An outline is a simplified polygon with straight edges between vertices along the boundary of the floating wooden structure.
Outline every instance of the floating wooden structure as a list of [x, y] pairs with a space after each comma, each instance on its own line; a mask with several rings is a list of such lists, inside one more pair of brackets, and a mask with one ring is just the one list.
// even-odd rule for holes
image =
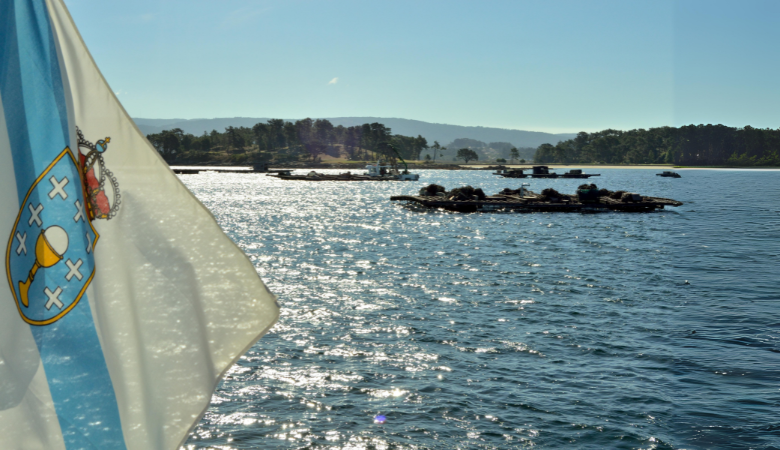
[[[469, 186], [448, 192], [429, 187], [421, 189], [420, 195], [414, 196], [404, 195], [391, 197], [391, 201], [402, 201], [430, 208], [438, 208], [458, 212], [483, 212], [496, 211], [519, 212], [603, 212], [610, 211], [633, 212], [649, 212], [669, 206], [681, 206], [682, 202], [666, 198], [643, 196], [638, 194], [619, 191], [598, 190], [594, 185], [582, 185], [576, 195], [565, 195], [551, 189], [545, 189], [542, 194], [537, 194], [522, 187], [518, 190], [506, 189], [497, 195], [485, 196], [480, 189], [474, 189]], [[469, 195], [476, 192], [481, 195]]]
[[398, 181], [398, 178], [394, 176], [373, 176], [354, 174], [350, 172], [339, 174], [327, 174], [319, 173], [315, 171], [311, 171], [307, 174], [303, 175], [296, 175], [292, 174], [292, 170], [281, 170], [276, 173], [269, 173], [267, 176], [275, 177], [280, 179], [287, 180], [316, 181]]
[[348, 172], [335, 175], [333, 174], [325, 174], [312, 171], [305, 175], [296, 175], [292, 174], [292, 170], [272, 170], [275, 174], [270, 173], [266, 176], [270, 176], [285, 180], [318, 181], [415, 181], [419, 180], [419, 174], [410, 173], [408, 170], [399, 171], [397, 167], [390, 165], [383, 165], [379, 162], [375, 165], [366, 165], [367, 172], [362, 174], [355, 174]]
[[247, 169], [224, 168], [218, 168], [201, 168], [197, 169], [179, 168], [172, 168], [173, 172], [177, 174], [197, 174], [203, 172], [232, 173], [243, 173], [247, 174], [258, 173], [266, 173], [264, 172], [255, 171]]
[[[550, 172], [549, 166], [534, 166], [530, 168], [521, 168], [498, 170], [493, 174], [496, 175], [507, 178], [525, 178], [529, 177], [534, 178], [571, 178], [584, 179], [595, 176], [600, 176], [600, 174], [584, 174], [581, 169], [573, 169], [563, 174], [558, 174], [554, 172]], [[529, 170], [531, 170], [530, 174], [524, 172]]]
[[197, 174], [208, 171], [224, 173], [268, 173], [268, 163], [254, 163], [251, 168], [241, 168], [233, 167], [217, 166], [206, 168], [198, 168], [198, 169], [178, 167], [171, 167], [174, 173], [179, 174]]
[[494, 170], [498, 172], [499, 171], [505, 170], [509, 169], [505, 166], [501, 164], [500, 164], [496, 166], [492, 165], [486, 166], [461, 166], [462, 171], [463, 170]]
[[659, 174], [655, 174], [658, 176], [664, 177], [681, 178], [681, 177], [678, 173], [671, 171], [665, 171]]

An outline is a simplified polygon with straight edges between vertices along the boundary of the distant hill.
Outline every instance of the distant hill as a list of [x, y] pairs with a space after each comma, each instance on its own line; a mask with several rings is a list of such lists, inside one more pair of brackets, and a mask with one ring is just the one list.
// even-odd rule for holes
[[[393, 134], [412, 136], [423, 135], [431, 146], [435, 140], [442, 145], [446, 145], [458, 139], [465, 138], [492, 143], [509, 143], [517, 148], [526, 147], [535, 148], [544, 143], [554, 144], [576, 137], [574, 133], [555, 134], [540, 132], [484, 127], [472, 127], [432, 123], [415, 120], [392, 118], [366, 117], [339, 117], [327, 119], [336, 126], [341, 125], [347, 127], [377, 122], [391, 128]], [[233, 118], [197, 119], [151, 119], [137, 118], [133, 119], [144, 134], [157, 133], [167, 129], [180, 128], [184, 131], [198, 136], [215, 129], [221, 132], [228, 126], [239, 127], [250, 127], [260, 122], [266, 122], [270, 118], [254, 118], [237, 117]], [[292, 122], [297, 119], [284, 119]]]

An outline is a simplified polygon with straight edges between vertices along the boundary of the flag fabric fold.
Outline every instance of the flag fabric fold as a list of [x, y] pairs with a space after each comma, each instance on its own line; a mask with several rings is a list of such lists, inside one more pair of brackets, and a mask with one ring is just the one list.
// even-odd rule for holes
[[134, 125], [99, 72], [61, 0], [0, 0], [0, 188], [0, 244], [6, 245], [2, 257], [6, 281], [0, 287], [0, 449], [176, 449], [202, 415], [221, 376], [278, 319], [278, 304], [259, 278], [253, 265], [222, 231], [207, 210], [186, 189]]

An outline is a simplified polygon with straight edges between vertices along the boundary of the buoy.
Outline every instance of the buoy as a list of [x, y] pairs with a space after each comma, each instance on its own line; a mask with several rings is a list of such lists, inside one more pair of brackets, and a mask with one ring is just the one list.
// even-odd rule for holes
[[384, 424], [386, 420], [386, 416], [382, 415], [378, 415], [374, 417], [374, 419], [375, 423], [382, 424]]

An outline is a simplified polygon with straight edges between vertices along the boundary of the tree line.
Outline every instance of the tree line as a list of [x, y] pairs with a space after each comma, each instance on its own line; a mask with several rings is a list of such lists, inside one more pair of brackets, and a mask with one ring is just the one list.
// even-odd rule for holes
[[720, 125], [690, 125], [677, 128], [665, 127], [624, 131], [609, 129], [594, 133], [580, 132], [575, 138], [555, 144], [543, 144], [537, 148], [534, 158], [535, 163], [669, 164], [685, 166], [780, 166], [780, 129], [761, 129], [748, 126], [737, 128]]
[[307, 118], [293, 122], [275, 119], [249, 127], [227, 127], [224, 132], [213, 130], [198, 137], [177, 128], [147, 135], [147, 138], [168, 163], [184, 161], [195, 162], [212, 160], [218, 154], [232, 162], [246, 162], [316, 160], [324, 154], [339, 156], [344, 152], [349, 160], [367, 160], [382, 157], [393, 158], [397, 151], [403, 158], [413, 160], [419, 158], [421, 152], [429, 146], [423, 136], [412, 137], [392, 134], [390, 128], [380, 123], [365, 124], [351, 127], [335, 126], [328, 120]]
[[[486, 143], [478, 140], [467, 138], [457, 138], [445, 147], [439, 146], [438, 152], [435, 144], [425, 151], [422, 156], [427, 160], [448, 160], [455, 161], [462, 160], [467, 163], [467, 159], [462, 156], [466, 155], [469, 156], [468, 160], [476, 160], [485, 162], [508, 163], [513, 163], [517, 162], [524, 163], [528, 160], [532, 160], [537, 147], [523, 147], [517, 148], [512, 143], [506, 142], [494, 142]], [[466, 152], [460, 153], [464, 149], [468, 149], [473, 151], [476, 157]]]

